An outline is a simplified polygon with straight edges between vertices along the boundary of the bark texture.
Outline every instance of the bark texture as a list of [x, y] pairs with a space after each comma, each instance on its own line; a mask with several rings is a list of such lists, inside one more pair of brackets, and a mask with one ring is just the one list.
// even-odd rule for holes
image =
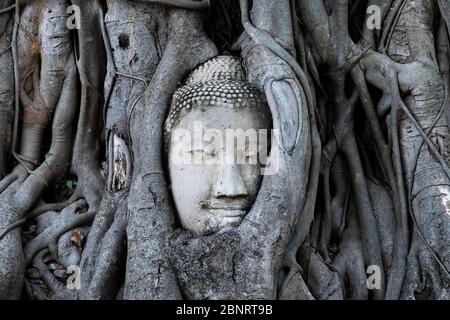
[[[450, 121], [449, 0], [323, 0], [204, 0], [0, 0], [0, 299], [336, 299], [450, 299]], [[269, 163], [277, 162], [279, 169], [274, 175], [264, 176], [257, 198], [241, 225], [202, 237], [182, 229], [174, 208], [164, 153], [163, 128], [173, 95], [194, 69], [220, 54], [240, 57], [247, 80], [265, 96], [272, 116], [272, 127], [281, 133], [272, 137]], [[380, 28], [371, 28], [374, 17], [380, 20]]]

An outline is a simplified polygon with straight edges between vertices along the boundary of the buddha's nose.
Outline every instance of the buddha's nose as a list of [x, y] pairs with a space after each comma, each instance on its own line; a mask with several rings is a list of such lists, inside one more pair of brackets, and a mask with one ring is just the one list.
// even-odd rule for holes
[[218, 167], [218, 169], [214, 183], [212, 193], [215, 198], [222, 198], [224, 197], [231, 198], [248, 197], [248, 192], [240, 171], [236, 164], [223, 164]]

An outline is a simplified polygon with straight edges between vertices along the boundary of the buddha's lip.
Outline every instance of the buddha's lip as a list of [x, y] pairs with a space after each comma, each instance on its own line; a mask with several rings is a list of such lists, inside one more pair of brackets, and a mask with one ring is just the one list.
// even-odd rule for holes
[[247, 210], [247, 206], [207, 206], [204, 208], [211, 209], [229, 210]]
[[249, 206], [245, 204], [215, 204], [203, 203], [202, 205], [202, 209], [203, 209], [210, 213], [210, 214], [217, 215], [224, 217], [233, 218], [242, 217], [246, 215], [248, 211]]
[[250, 206], [246, 203], [224, 204], [226, 203], [203, 202], [201, 205], [203, 209], [210, 210], [214, 210], [235, 211], [246, 211], [250, 209]]
[[248, 210], [242, 209], [230, 208], [226, 208], [210, 207], [212, 208], [208, 208], [208, 210], [210, 213], [217, 214], [224, 217], [242, 217], [246, 215], [247, 211]]

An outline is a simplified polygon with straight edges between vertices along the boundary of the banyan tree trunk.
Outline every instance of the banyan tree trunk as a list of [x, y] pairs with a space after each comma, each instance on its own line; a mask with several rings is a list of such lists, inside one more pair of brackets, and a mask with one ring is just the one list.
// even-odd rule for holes
[[[450, 299], [450, 197], [449, 140], [450, 98], [449, 0], [345, 0], [323, 1], [301, 0], [91, 0], [0, 0], [0, 299], [266, 299]], [[220, 54], [240, 57], [247, 80], [265, 96], [277, 134], [272, 137], [269, 163], [277, 162], [278, 172], [264, 176], [255, 204], [239, 226], [206, 236], [198, 236], [182, 228], [172, 200], [163, 151], [163, 127], [174, 93], [194, 69]], [[368, 285], [368, 270], [376, 270], [376, 289]], [[374, 29], [370, 25], [373, 7], [382, 25]], [[71, 289], [67, 281], [76, 276], [79, 287]], [[79, 27], [67, 25], [73, 11]]]
[[[405, 178], [408, 188], [410, 201], [410, 209], [413, 225], [412, 242], [408, 257], [408, 270], [403, 298], [426, 296], [436, 299], [450, 299], [449, 292], [448, 272], [450, 265], [449, 237], [450, 228], [449, 209], [447, 200], [450, 195], [449, 177], [443, 167], [425, 144], [419, 133], [408, 118], [401, 114], [399, 119], [389, 119], [399, 123], [400, 144]], [[433, 35], [437, 5], [434, 1], [422, 0], [415, 0], [407, 2], [400, 16], [387, 51], [388, 55], [399, 64], [399, 82], [403, 93], [406, 97], [405, 102], [421, 126], [435, 144], [442, 157], [447, 161], [449, 160], [449, 130], [445, 112], [448, 102], [444, 80], [440, 73], [434, 42], [438, 40]]]
[[[12, 134], [13, 109], [14, 103], [14, 73], [12, 59], [12, 52], [10, 49], [12, 40], [13, 28], [13, 22], [14, 10], [8, 10], [8, 11], [1, 13], [0, 24], [0, 64], [2, 67], [0, 71], [0, 154], [0, 180], [8, 173], [8, 158]], [[13, 4], [13, 1], [8, 0], [0, 2], [0, 8], [7, 8]]]

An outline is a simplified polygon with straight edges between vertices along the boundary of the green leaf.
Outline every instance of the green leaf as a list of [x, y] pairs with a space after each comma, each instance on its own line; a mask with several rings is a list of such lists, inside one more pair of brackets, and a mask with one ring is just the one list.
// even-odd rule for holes
[[49, 154], [48, 152], [45, 156], [45, 160], [49, 160], [50, 158], [54, 156], [54, 154], [53, 154], [49, 152]]
[[66, 180], [66, 184], [67, 188], [72, 189], [73, 189], [73, 181], [72, 180], [68, 180], [67, 182]]

